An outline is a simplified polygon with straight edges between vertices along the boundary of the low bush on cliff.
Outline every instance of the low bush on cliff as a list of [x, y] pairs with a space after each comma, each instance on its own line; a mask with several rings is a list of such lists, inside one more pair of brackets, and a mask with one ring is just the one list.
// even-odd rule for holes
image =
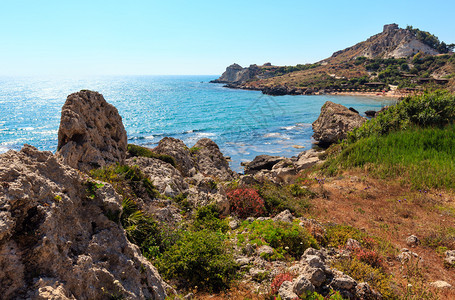
[[176, 166], [176, 162], [174, 158], [175, 157], [169, 156], [171, 155], [159, 154], [154, 152], [147, 148], [132, 144], [128, 144], [127, 148], [130, 155], [134, 157], [142, 157], [155, 158], [161, 160], [170, 164], [175, 167]]
[[257, 245], [258, 246], [267, 245], [273, 248], [277, 252], [267, 259], [282, 259], [287, 255], [295, 258], [299, 258], [307, 248], [311, 247], [319, 249], [319, 245], [313, 236], [303, 227], [295, 223], [288, 223], [280, 221], [276, 222], [272, 220], [257, 220], [250, 223], [247, 221], [244, 222], [238, 232], [245, 232], [238, 235], [237, 238], [240, 244], [248, 243]]
[[124, 199], [122, 203], [122, 212], [120, 216], [120, 221], [127, 234], [128, 239], [133, 243], [139, 246], [143, 255], [149, 259], [154, 259], [170, 248], [180, 236], [180, 232], [169, 228], [162, 224], [160, 226], [153, 218], [148, 216], [138, 208], [137, 204], [132, 199]]
[[354, 258], [350, 259], [340, 259], [334, 262], [332, 266], [342, 272], [350, 276], [359, 282], [367, 282], [373, 289], [381, 294], [384, 299], [397, 299], [397, 296], [394, 291], [392, 287], [392, 280], [391, 276], [386, 275], [379, 269], [371, 266]]
[[199, 230], [208, 229], [214, 231], [225, 233], [228, 231], [229, 227], [227, 220], [225, 218], [224, 220], [220, 219], [220, 212], [216, 209], [215, 205], [210, 205], [201, 207], [196, 211], [195, 215], [195, 219], [192, 225], [192, 228], [197, 231]]
[[287, 209], [296, 216], [298, 217], [307, 212], [310, 207], [310, 202], [307, 200], [315, 195], [312, 192], [295, 184], [284, 187], [276, 185], [270, 183], [266, 183], [258, 187], [258, 192], [265, 202], [265, 207], [270, 215], [275, 215]]
[[132, 166], [116, 164], [110, 166], [92, 170], [90, 173], [91, 177], [112, 184], [118, 193], [128, 198], [134, 198], [145, 193], [151, 198], [155, 198], [159, 196], [159, 193], [156, 188], [147, 176], [136, 166]]
[[227, 197], [229, 201], [231, 209], [231, 212], [241, 218], [254, 217], [258, 217], [264, 215], [266, 212], [264, 201], [258, 193], [257, 189], [249, 188], [237, 188], [232, 190], [227, 193]]
[[203, 229], [199, 231], [186, 231], [178, 241], [156, 261], [156, 265], [160, 273], [167, 279], [178, 279], [180, 287], [192, 287], [196, 286], [200, 289], [217, 292], [228, 287], [231, 281], [235, 276], [237, 268], [232, 255], [228, 250], [227, 241], [224, 234], [207, 229]]

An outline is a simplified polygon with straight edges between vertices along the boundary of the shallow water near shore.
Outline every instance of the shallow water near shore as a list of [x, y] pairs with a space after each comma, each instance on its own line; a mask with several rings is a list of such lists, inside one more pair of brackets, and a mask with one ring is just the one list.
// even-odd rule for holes
[[94, 90], [102, 93], [106, 100], [118, 108], [128, 134], [128, 142], [154, 148], [163, 137], [168, 136], [182, 139], [190, 148], [198, 140], [205, 137], [212, 139], [219, 145], [223, 154], [232, 158], [231, 167], [238, 172], [243, 170], [239, 162], [252, 160], [255, 156], [261, 154], [278, 155], [290, 157], [312, 147], [312, 133], [311, 123], [315, 121], [319, 115], [321, 106], [328, 100], [356, 109], [363, 115], [366, 110], [376, 110], [397, 100], [373, 97], [324, 95], [318, 96], [267, 96], [258, 91], [235, 90], [223, 88], [221, 84], [212, 84], [207, 82], [219, 76], [111, 76], [78, 78], [28, 77], [7, 78], [0, 76], [0, 153], [12, 149], [19, 150], [25, 142], [40, 149], [55, 152], [57, 145], [57, 135], [60, 119], [61, 108], [69, 94], [84, 89]]

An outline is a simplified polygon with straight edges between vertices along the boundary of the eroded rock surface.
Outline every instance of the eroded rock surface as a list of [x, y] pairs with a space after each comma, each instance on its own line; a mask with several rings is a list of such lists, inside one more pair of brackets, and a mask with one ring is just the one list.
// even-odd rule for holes
[[107, 102], [102, 95], [96, 92], [85, 90], [69, 95], [62, 109], [60, 126], [58, 133], [58, 141], [57, 156], [66, 164], [82, 171], [88, 171], [94, 168], [98, 168], [108, 164], [118, 162], [122, 163], [125, 159], [127, 147], [127, 135], [120, 116], [116, 108]]
[[211, 140], [207, 138], [203, 138], [194, 145], [193, 149], [196, 149], [194, 156], [194, 159], [197, 165], [198, 171], [206, 176], [210, 176], [225, 181], [229, 181], [234, 179], [235, 175], [233, 171], [231, 170], [227, 161], [224, 157], [219, 148], [217, 144]]
[[196, 172], [195, 166], [189, 148], [181, 140], [174, 138], [170, 137], [166, 137], [159, 141], [159, 145], [152, 150], [159, 154], [163, 154], [172, 156], [176, 161], [177, 167], [181, 172], [184, 177], [188, 177], [194, 175]]
[[245, 82], [253, 78], [258, 75], [260, 70], [258, 66], [253, 64], [246, 68], [244, 68], [239, 65], [235, 63], [226, 68], [225, 72], [217, 79], [210, 82], [215, 83], [231, 83], [240, 84]]
[[245, 168], [245, 174], [255, 174], [260, 171], [263, 170], [272, 170], [273, 166], [285, 158], [279, 156], [261, 155], [257, 155], [251, 162], [243, 164]]
[[361, 126], [367, 119], [339, 104], [334, 103], [328, 100], [321, 108], [321, 113], [317, 120], [312, 125], [314, 133], [313, 136], [321, 145], [329, 145], [335, 143], [339, 140], [346, 138], [348, 132]]
[[10, 151], [0, 155], [0, 280], [0, 293], [4, 299], [16, 298], [49, 299], [105, 299], [112, 297], [131, 299], [165, 299], [167, 286], [162, 280], [154, 267], [140, 254], [139, 249], [128, 241], [124, 230], [106, 216], [121, 212], [121, 198], [109, 184], [100, 185], [90, 196], [87, 191], [86, 178], [74, 169], [59, 162], [51, 152], [41, 152], [31, 146], [25, 145], [20, 152]]
[[131, 166], [137, 165], [140, 169], [153, 183], [160, 193], [165, 195], [169, 197], [173, 197], [179, 194], [187, 192], [188, 184], [184, 180], [184, 178], [180, 172], [170, 164], [155, 158], [138, 157], [126, 159], [126, 163]]

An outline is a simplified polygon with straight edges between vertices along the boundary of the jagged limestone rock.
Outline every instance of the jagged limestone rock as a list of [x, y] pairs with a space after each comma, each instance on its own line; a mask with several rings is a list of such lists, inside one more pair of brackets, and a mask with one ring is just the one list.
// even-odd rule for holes
[[196, 173], [195, 164], [193, 160], [189, 148], [181, 140], [174, 138], [169, 137], [165, 137], [159, 142], [158, 146], [153, 149], [153, 152], [160, 154], [163, 154], [171, 156], [175, 159], [176, 163], [176, 168], [181, 171], [182, 175], [185, 177], [190, 177]]
[[0, 155], [0, 283], [0, 292], [3, 298], [62, 299], [105, 299], [110, 297], [165, 299], [167, 286], [151, 263], [144, 258], [137, 247], [129, 242], [123, 228], [108, 217], [121, 213], [121, 198], [109, 184], [100, 185], [88, 193], [87, 178], [75, 169], [59, 162], [51, 152], [42, 152], [26, 144], [20, 152], [10, 151]]
[[88, 171], [92, 169], [102, 167], [108, 164], [118, 162], [122, 163], [126, 157], [127, 143], [127, 134], [122, 122], [122, 119], [117, 110], [114, 106], [106, 102], [103, 96], [96, 92], [85, 90], [76, 93], [70, 94], [62, 108], [60, 125], [58, 133], [58, 142], [57, 155], [61, 161], [74, 168], [84, 171]]
[[328, 145], [335, 143], [339, 140], [346, 138], [348, 132], [361, 126], [367, 119], [351, 111], [342, 105], [327, 101], [321, 108], [321, 113], [317, 120], [312, 125], [314, 133], [312, 137], [322, 145]]
[[211, 140], [207, 138], [203, 138], [194, 145], [193, 149], [196, 149], [194, 155], [194, 159], [197, 165], [197, 170], [206, 176], [213, 177], [220, 180], [224, 181], [228, 181], [232, 180], [236, 177], [233, 171], [230, 169], [229, 164], [221, 152], [217, 144]]

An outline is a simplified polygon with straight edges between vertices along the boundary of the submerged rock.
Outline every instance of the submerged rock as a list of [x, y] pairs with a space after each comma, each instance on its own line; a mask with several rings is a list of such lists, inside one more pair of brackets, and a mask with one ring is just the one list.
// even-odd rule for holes
[[127, 145], [127, 135], [120, 116], [116, 108], [110, 104], [106, 102], [103, 96], [96, 92], [85, 90], [69, 95], [65, 103], [62, 108], [60, 125], [58, 133], [58, 142], [57, 155], [61, 161], [74, 168], [84, 171], [88, 171], [94, 168], [98, 168], [108, 164], [118, 162], [122, 163], [126, 157]]
[[70, 167], [59, 162], [51, 152], [41, 152], [31, 146], [25, 145], [20, 152], [10, 151], [0, 155], [0, 258], [0, 288], [1, 298], [64, 299], [105, 299], [110, 296], [132, 299], [148, 298], [157, 299], [165, 299], [167, 285], [163, 281], [154, 267], [140, 253], [138, 247], [129, 242], [123, 229], [108, 216], [118, 215], [121, 211], [121, 198], [109, 184], [99, 185], [92, 192], [87, 192], [87, 180], [81, 173]]
[[313, 136], [321, 145], [329, 145], [335, 143], [340, 140], [346, 138], [348, 132], [361, 126], [367, 119], [339, 104], [336, 104], [328, 100], [321, 108], [321, 113], [317, 120], [312, 125], [314, 133]]

